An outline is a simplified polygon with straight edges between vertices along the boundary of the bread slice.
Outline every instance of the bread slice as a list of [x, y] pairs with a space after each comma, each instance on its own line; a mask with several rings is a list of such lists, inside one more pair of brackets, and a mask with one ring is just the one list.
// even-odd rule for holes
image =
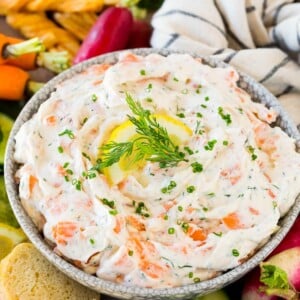
[[11, 253], [0, 262], [0, 300], [69, 300], [96, 300], [100, 299], [100, 295], [77, 283], [66, 276], [58, 270], [45, 259], [31, 243], [22, 243], [17, 245]]

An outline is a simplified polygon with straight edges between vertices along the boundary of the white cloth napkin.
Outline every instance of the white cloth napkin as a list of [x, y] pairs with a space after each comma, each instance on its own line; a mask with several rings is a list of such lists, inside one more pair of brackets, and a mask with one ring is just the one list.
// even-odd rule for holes
[[253, 77], [268, 88], [278, 98], [300, 129], [300, 1], [290, 0], [165, 0], [163, 5], [152, 18], [152, 25], [154, 29], [151, 41], [152, 47], [191, 51], [203, 55], [213, 55], [221, 59]]

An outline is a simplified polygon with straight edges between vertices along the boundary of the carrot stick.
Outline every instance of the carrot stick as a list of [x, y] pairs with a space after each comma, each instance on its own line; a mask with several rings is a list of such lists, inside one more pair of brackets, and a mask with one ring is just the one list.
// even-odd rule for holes
[[[33, 52], [35, 52], [43, 50], [43, 46], [41, 44], [39, 40], [33, 39], [25, 42], [21, 39], [10, 37], [0, 34], [0, 64], [8, 64], [16, 66], [26, 70], [31, 70], [36, 68], [36, 62], [37, 54]], [[32, 45], [34, 46], [32, 49]]]
[[14, 66], [6, 65], [0, 65], [0, 99], [15, 100], [19, 100], [23, 99], [24, 94], [27, 82], [29, 79], [29, 74], [25, 71], [21, 69]]

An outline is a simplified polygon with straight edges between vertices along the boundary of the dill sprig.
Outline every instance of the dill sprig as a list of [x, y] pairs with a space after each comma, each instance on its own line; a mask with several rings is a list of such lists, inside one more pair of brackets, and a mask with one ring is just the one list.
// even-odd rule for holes
[[187, 161], [183, 152], [179, 151], [179, 147], [173, 143], [166, 129], [160, 125], [150, 111], [143, 108], [139, 101], [135, 101], [132, 96], [126, 93], [126, 101], [133, 115], [128, 115], [128, 117], [131, 122], [136, 128], [137, 137], [131, 141], [119, 143], [114, 141], [104, 144], [100, 149], [102, 153], [101, 161], [98, 162], [97, 166], [97, 170], [101, 171], [101, 170], [110, 166], [119, 161], [123, 156], [127, 157], [131, 156], [131, 165], [141, 160], [145, 160], [159, 163], [161, 168], [172, 167], [176, 166], [180, 161]]

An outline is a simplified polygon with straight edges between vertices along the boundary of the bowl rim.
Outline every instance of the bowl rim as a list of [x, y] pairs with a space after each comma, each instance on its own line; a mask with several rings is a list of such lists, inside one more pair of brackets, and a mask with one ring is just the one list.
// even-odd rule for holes
[[[9, 200], [15, 215], [20, 225], [29, 239], [41, 253], [50, 262], [69, 277], [82, 284], [100, 293], [126, 299], [152, 299], [157, 296], [161, 299], [167, 299], [171, 297], [185, 297], [193, 295], [203, 295], [226, 286], [242, 277], [266, 258], [285, 236], [295, 221], [300, 210], [300, 197], [299, 194], [295, 202], [286, 215], [280, 219], [280, 227], [278, 231], [270, 237], [268, 241], [247, 260], [233, 269], [227, 271], [216, 277], [197, 283], [175, 287], [157, 288], [149, 288], [125, 285], [102, 279], [84, 272], [53, 252], [51, 248], [46, 242], [31, 219], [27, 214], [21, 204], [18, 194], [17, 185], [14, 180], [14, 176], [18, 165], [13, 161], [13, 157], [15, 142], [14, 137], [24, 122], [30, 119], [38, 109], [41, 103], [47, 100], [57, 84], [72, 77], [78, 73], [92, 65], [108, 60], [116, 62], [121, 53], [128, 52], [144, 56], [155, 53], [165, 56], [172, 54], [188, 54], [194, 57], [202, 58], [204, 62], [214, 67], [225, 67], [229, 65], [215, 58], [202, 56], [197, 54], [184, 51], [177, 51], [165, 49], [145, 48], [140, 48], [113, 52], [95, 57], [76, 65], [60, 74], [52, 79], [28, 101], [18, 116], [11, 131], [6, 149], [5, 157], [4, 170], [5, 183]], [[297, 146], [300, 147], [300, 133], [287, 114], [282, 108], [277, 99], [264, 87], [249, 76], [242, 72], [238, 72], [241, 79], [246, 81], [259, 88], [272, 104], [271, 106], [280, 113], [281, 118], [288, 127], [284, 131], [294, 138]]]

